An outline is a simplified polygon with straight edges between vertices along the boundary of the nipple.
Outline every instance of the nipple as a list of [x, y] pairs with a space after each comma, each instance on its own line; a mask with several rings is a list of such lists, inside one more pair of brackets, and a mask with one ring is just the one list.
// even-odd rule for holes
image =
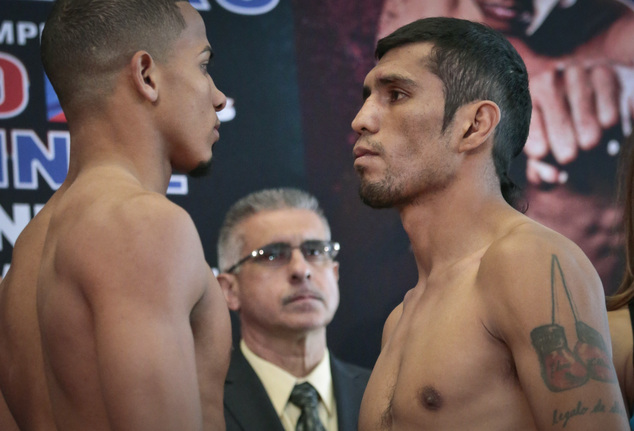
[[432, 411], [436, 411], [440, 409], [443, 401], [441, 396], [439, 392], [431, 386], [426, 386], [419, 392], [419, 397], [420, 401], [424, 408]]

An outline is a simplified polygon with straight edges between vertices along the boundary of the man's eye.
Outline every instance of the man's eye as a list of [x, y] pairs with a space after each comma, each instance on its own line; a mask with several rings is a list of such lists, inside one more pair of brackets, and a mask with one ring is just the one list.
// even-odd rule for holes
[[394, 102], [399, 100], [403, 98], [404, 97], [404, 93], [401, 92], [396, 90], [392, 90], [391, 92], [390, 90], [390, 101]]
[[272, 261], [278, 259], [280, 255], [279, 251], [264, 251], [263, 253], [259, 255], [259, 259], [262, 260], [267, 260]]
[[324, 254], [324, 252], [323, 248], [316, 248], [310, 247], [312, 248], [308, 248], [305, 250], [306, 256], [320, 256]]
[[261, 249], [258, 255], [257, 259], [261, 261], [274, 261], [286, 256], [283, 255], [287, 254], [284, 246], [275, 246], [271, 246]]

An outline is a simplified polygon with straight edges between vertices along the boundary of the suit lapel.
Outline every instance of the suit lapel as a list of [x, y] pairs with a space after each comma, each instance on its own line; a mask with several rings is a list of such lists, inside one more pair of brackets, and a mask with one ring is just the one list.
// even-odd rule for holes
[[257, 375], [241, 352], [238, 347], [232, 351], [232, 357], [225, 384], [225, 396], [224, 403], [227, 422], [227, 431], [232, 429], [231, 421], [237, 423], [241, 431], [284, 431], [280, 421], [270, 401], [266, 392]]
[[369, 376], [369, 371], [363, 369], [355, 366], [347, 365], [331, 355], [331, 370], [337, 407], [338, 425], [339, 431], [356, 431], [358, 427], [358, 418], [359, 408]]

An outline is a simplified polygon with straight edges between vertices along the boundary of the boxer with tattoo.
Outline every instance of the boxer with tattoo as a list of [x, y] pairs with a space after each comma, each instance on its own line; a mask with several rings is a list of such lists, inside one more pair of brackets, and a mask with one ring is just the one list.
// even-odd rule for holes
[[629, 430], [622, 399], [611, 359], [610, 339], [601, 280], [582, 250], [568, 239], [530, 219], [519, 211], [518, 188], [508, 176], [511, 160], [522, 152], [528, 133], [532, 108], [526, 67], [515, 49], [500, 33], [484, 25], [460, 19], [439, 17], [419, 20], [400, 28], [379, 41], [376, 52], [378, 62], [365, 78], [362, 106], [352, 124], [359, 137], [354, 147], [355, 168], [361, 180], [360, 195], [364, 202], [374, 208], [396, 208], [411, 242], [419, 274], [419, 280], [385, 322], [382, 349], [365, 392], [360, 413], [359, 430], [564, 430]]

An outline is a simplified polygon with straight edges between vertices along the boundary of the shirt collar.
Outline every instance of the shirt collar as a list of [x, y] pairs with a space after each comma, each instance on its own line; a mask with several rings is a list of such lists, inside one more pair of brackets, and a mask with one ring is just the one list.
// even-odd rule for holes
[[327, 349], [322, 359], [309, 375], [303, 378], [299, 379], [276, 365], [269, 362], [258, 356], [241, 339], [240, 344], [240, 348], [243, 354], [258, 376], [264, 387], [269, 397], [278, 416], [281, 416], [288, 401], [293, 388], [295, 384], [307, 381], [316, 389], [328, 413], [332, 413], [334, 398], [329, 356], [329, 352]]

